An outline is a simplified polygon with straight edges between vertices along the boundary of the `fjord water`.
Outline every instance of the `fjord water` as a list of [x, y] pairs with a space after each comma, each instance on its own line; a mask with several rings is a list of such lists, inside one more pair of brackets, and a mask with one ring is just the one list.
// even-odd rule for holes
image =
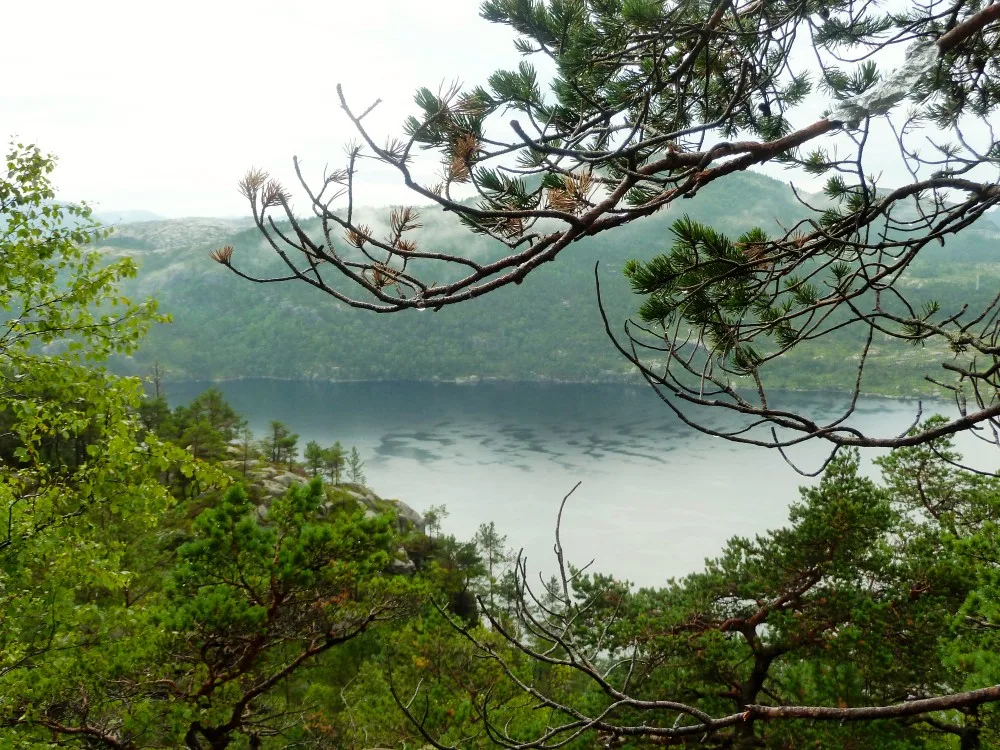
[[[281, 420], [300, 436], [300, 451], [307, 441], [357, 447], [365, 460], [368, 483], [381, 496], [400, 499], [421, 512], [436, 504], [448, 507], [443, 530], [468, 540], [481, 523], [493, 520], [512, 548], [524, 548], [531, 568], [551, 571], [554, 527], [560, 500], [578, 481], [582, 483], [567, 504], [561, 535], [569, 560], [579, 565], [594, 559], [594, 569], [644, 585], [661, 585], [667, 578], [698, 570], [706, 556], [714, 556], [733, 535], [751, 535], [785, 523], [789, 503], [798, 498], [798, 486], [815, 482], [796, 474], [776, 452], [728, 442], [693, 431], [677, 419], [649, 388], [612, 385], [516, 384], [342, 383], [250, 380], [214, 383], [260, 437], [271, 419]], [[885, 436], [901, 432], [911, 424], [919, 408], [916, 401], [863, 398], [850, 424]], [[823, 418], [843, 409], [844, 397], [834, 394], [786, 394], [782, 405]], [[186, 403], [212, 383], [175, 383], [167, 388], [171, 404]], [[806, 469], [816, 469], [822, 461], [823, 445], [793, 448], [791, 455]], [[981, 464], [989, 466], [994, 449], [966, 436], [960, 446]], [[721, 427], [729, 417], [714, 413], [702, 416]], [[924, 408], [924, 416], [947, 407], [940, 404]]]

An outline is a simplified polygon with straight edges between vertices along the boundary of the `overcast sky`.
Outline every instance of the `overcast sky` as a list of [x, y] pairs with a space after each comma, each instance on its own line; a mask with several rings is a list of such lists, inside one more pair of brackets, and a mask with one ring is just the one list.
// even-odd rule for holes
[[[353, 104], [362, 109], [379, 97], [384, 101], [371, 121], [382, 134], [397, 133], [404, 116], [413, 113], [412, 96], [418, 85], [436, 86], [445, 78], [480, 84], [498, 66], [514, 66], [518, 60], [509, 31], [478, 18], [478, 0], [436, 0], [424, 4], [402, 0], [285, 0], [265, 2], [254, 0], [173, 0], [167, 4], [126, 0], [32, 0], [5, 4], [0, 61], [5, 72], [0, 108], [3, 135], [37, 143], [60, 158], [55, 178], [62, 199], [89, 199], [101, 210], [146, 209], [168, 216], [247, 214], [248, 210], [235, 184], [249, 166], [261, 166], [291, 182], [291, 157], [298, 154], [319, 176], [325, 163], [337, 164], [353, 131], [336, 104], [335, 84], [341, 82]], [[363, 202], [381, 204], [403, 201], [404, 192], [387, 174], [381, 184], [373, 184]]]
[[[55, 178], [62, 200], [91, 200], [100, 211], [146, 209], [169, 217], [246, 215], [249, 210], [235, 186], [249, 166], [265, 168], [289, 185], [294, 183], [291, 156], [299, 155], [311, 180], [318, 181], [325, 164], [341, 165], [344, 144], [355, 135], [337, 103], [335, 85], [342, 82], [351, 104], [361, 111], [378, 97], [384, 101], [367, 123], [381, 137], [400, 134], [403, 117], [414, 112], [413, 93], [421, 84], [434, 88], [457, 77], [468, 84], [481, 84], [497, 67], [514, 67], [521, 58], [512, 47], [513, 31], [478, 18], [479, 0], [436, 0], [422, 4], [406, 0], [174, 0], [166, 4], [128, 0], [12, 0], [3, 10], [4, 30], [0, 52], [5, 77], [0, 96], [0, 134], [36, 143], [61, 159]], [[393, 173], [366, 171], [361, 204], [384, 205], [413, 199]], [[869, 167], [885, 174], [890, 184], [904, 178], [894, 147], [869, 149]], [[819, 116], [826, 100], [818, 100], [795, 118]], [[816, 190], [820, 183], [796, 175], [796, 185]], [[783, 180], [790, 175], [777, 166], [767, 170]]]

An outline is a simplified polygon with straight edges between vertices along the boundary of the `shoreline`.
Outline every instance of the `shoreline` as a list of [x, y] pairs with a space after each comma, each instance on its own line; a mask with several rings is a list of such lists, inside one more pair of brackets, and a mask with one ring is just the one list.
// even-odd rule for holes
[[[540, 385], [563, 386], [574, 385], [627, 387], [646, 390], [652, 388], [640, 378], [625, 378], [602, 380], [589, 379], [571, 380], [548, 378], [508, 378], [493, 376], [485, 377], [473, 376], [452, 379], [440, 378], [429, 379], [415, 378], [355, 379], [313, 378], [254, 375], [216, 378], [162, 378], [162, 384], [223, 383], [253, 381], [266, 381], [321, 384], [325, 385], [348, 384], [410, 384], [453, 385], [467, 387], [498, 384], [511, 385]], [[860, 397], [879, 398], [897, 401], [927, 401], [952, 403], [939, 395], [918, 392], [904, 395], [861, 390]], [[776, 393], [850, 395], [853, 391], [828, 388], [822, 389], [779, 387], [771, 389]], [[140, 378], [146, 383], [146, 377], [133, 375]]]

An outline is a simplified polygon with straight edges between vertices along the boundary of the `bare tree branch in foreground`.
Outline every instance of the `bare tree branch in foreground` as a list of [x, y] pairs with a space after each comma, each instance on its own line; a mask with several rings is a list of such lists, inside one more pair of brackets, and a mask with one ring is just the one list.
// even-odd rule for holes
[[[718, 606], [715, 614], [703, 606], [690, 610], [679, 620], [664, 616], [669, 626], [657, 633], [627, 623], [628, 585], [595, 576], [592, 587], [580, 587], [585, 570], [567, 564], [560, 538], [563, 511], [576, 486], [561, 502], [556, 529], [557, 576], [540, 591], [529, 586], [526, 562], [520, 555], [516, 569], [516, 615], [512, 620], [481, 602], [490, 630], [502, 636], [506, 651], [479, 631], [449, 617], [449, 621], [524, 694], [528, 706], [549, 716], [545, 731], [529, 738], [511, 729], [511, 719], [489, 689], [472, 699], [485, 734], [497, 745], [515, 749], [563, 747], [587, 733], [597, 732], [609, 747], [640, 738], [653, 744], [722, 747], [758, 747], [761, 724], [801, 720], [839, 723], [899, 720], [958, 709], [965, 711], [1000, 700], [1000, 685], [953, 692], [940, 685], [936, 694], [913, 683], [896, 688], [907, 692], [905, 698], [879, 705], [876, 691], [866, 696], [874, 705], [797, 705], [781, 697], [779, 662], [786, 656], [794, 663], [798, 653], [835, 641], [859, 613], [835, 603], [848, 584], [837, 580], [842, 565], [855, 566], [861, 590], [867, 588], [866, 549], [873, 545], [870, 518], [860, 517], [837, 538], [814, 539], [804, 522], [791, 530], [782, 543], [786, 549], [800, 546], [809, 552], [798, 567], [777, 573], [781, 586], [767, 597], [747, 600], [740, 587], [748, 582], [735, 581], [712, 595]], [[446, 745], [433, 735], [419, 706], [420, 683], [406, 701], [392, 685], [395, 701], [430, 744], [441, 750], [456, 750], [464, 744]], [[903, 597], [894, 601], [892, 587], [868, 591], [872, 599], [890, 603], [905, 630], [913, 621], [922, 589], [906, 586]], [[658, 698], [649, 693], [660, 685], [649, 677], [658, 669], [674, 675], [675, 699]], [[716, 648], [708, 684], [721, 685], [716, 695], [704, 685], [694, 664], [707, 648]], [[872, 485], [856, 478], [856, 459], [838, 463], [836, 474], [864, 490]], [[578, 677], [604, 695], [602, 707], [595, 709], [593, 699], [581, 701]], [[520, 657], [540, 668], [563, 670], [561, 679], [547, 679], [539, 669], [523, 670], [515, 662]], [[552, 684], [577, 684], [575, 702], [556, 696]], [[720, 652], [718, 637], [739, 649], [731, 665]], [[730, 712], [708, 711], [698, 705], [710, 700], [735, 705]], [[886, 633], [887, 641], [913, 641], [912, 633]], [[815, 500], [818, 514], [831, 502], [821, 489]], [[656, 621], [657, 612], [644, 600], [643, 615]], [[698, 587], [712, 576], [686, 579], [687, 586]], [[686, 602], [680, 582], [670, 592]], [[925, 644], [911, 643], [919, 651]]]

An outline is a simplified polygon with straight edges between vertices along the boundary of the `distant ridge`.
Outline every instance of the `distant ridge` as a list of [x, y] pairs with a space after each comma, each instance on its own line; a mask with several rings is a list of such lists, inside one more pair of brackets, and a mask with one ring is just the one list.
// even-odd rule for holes
[[[635, 380], [634, 372], [608, 341], [595, 299], [594, 266], [599, 259], [604, 304], [617, 332], [640, 304], [620, 271], [628, 258], [648, 259], [668, 248], [674, 239], [670, 224], [686, 214], [734, 237], [756, 225], [776, 235], [797, 223], [807, 212], [788, 185], [761, 174], [743, 173], [707, 186], [697, 196], [621, 228], [574, 244], [555, 262], [538, 269], [520, 287], [498, 291], [466, 304], [423, 315], [415, 310], [385, 317], [355, 310], [303, 283], [251, 284], [212, 262], [208, 253], [224, 245], [233, 245], [240, 269], [257, 276], [283, 276], [288, 271], [247, 217], [186, 218], [155, 221], [122, 221], [101, 245], [110, 257], [131, 256], [141, 265], [137, 278], [127, 283], [126, 292], [136, 298], [155, 297], [174, 323], [155, 327], [134, 358], [121, 358], [113, 364], [120, 372], [147, 374], [156, 361], [169, 380], [264, 378], [312, 380], [519, 380], [589, 382]], [[978, 304], [1000, 291], [1000, 231], [991, 216], [948, 240], [946, 247], [928, 247], [901, 282], [917, 302], [933, 298], [949, 310]], [[787, 389], [836, 390], [854, 382], [859, 339], [851, 332], [801, 348], [790, 355], [779, 380]], [[872, 356], [877, 361], [864, 384], [866, 392], [906, 396], [929, 390], [923, 374], [939, 372], [942, 353], [877, 339]], [[453, 214], [423, 209], [416, 238], [422, 247], [485, 258], [494, 256], [503, 249], [463, 228]], [[358, 208], [357, 219], [381, 234], [387, 232], [388, 208]], [[337, 232], [329, 241], [342, 252], [349, 246]], [[305, 229], [318, 237], [322, 230], [312, 218]]]
[[166, 217], [147, 210], [138, 209], [136, 210], [116, 210], [95, 212], [94, 218], [104, 224], [113, 225], [143, 222], [164, 220]]

